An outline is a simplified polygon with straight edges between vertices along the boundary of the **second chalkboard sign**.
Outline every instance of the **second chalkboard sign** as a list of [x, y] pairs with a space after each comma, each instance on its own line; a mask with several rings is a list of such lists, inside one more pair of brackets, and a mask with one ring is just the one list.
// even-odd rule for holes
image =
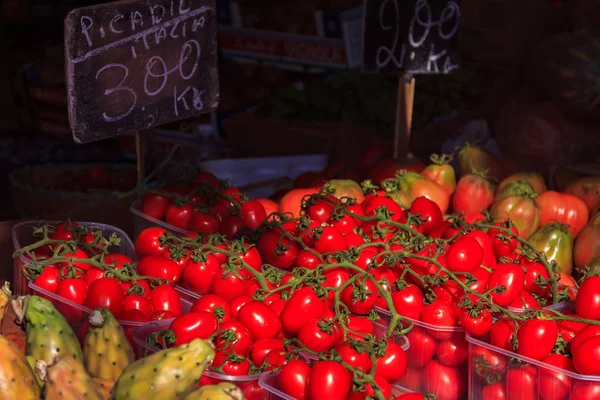
[[460, 0], [365, 0], [363, 54], [363, 70], [369, 72], [406, 72], [410, 74], [447, 74], [459, 68], [459, 58], [456, 50], [460, 17]]
[[148, 128], [215, 110], [219, 99], [217, 60], [217, 28], [215, 0], [126, 0], [72, 10], [65, 20], [66, 71], [70, 121], [75, 142], [84, 143], [113, 136], [130, 131]]

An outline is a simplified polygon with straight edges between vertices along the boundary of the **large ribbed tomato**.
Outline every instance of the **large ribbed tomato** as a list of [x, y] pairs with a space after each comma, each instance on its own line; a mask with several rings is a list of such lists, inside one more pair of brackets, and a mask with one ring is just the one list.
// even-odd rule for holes
[[496, 199], [490, 211], [491, 216], [494, 218], [495, 222], [502, 222], [510, 219], [518, 230], [520, 236], [524, 238], [529, 238], [539, 228], [540, 222], [540, 217], [538, 207], [534, 199], [535, 195], [530, 185], [526, 185], [530, 188], [524, 190], [519, 194], [515, 195], [511, 195], [500, 200]]
[[536, 201], [539, 206], [540, 212], [540, 226], [543, 226], [554, 223], [561, 223], [569, 226], [569, 230], [575, 239], [589, 220], [589, 212], [587, 207], [584, 202], [577, 197], [569, 194], [552, 191], [547, 191], [536, 197]]
[[579, 234], [575, 242], [573, 258], [575, 266], [579, 268], [589, 264], [594, 259], [600, 257], [600, 212], [592, 217], [588, 223]]

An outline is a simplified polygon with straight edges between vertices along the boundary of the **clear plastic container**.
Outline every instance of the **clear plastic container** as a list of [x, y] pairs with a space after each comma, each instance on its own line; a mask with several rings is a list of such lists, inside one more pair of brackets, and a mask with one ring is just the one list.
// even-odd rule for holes
[[193, 303], [197, 300], [202, 297], [201, 295], [187, 289], [183, 286], [178, 283], [174, 285], [174, 287], [179, 293], [181, 298], [192, 303]]
[[190, 231], [176, 227], [165, 222], [154, 218], [145, 214], [141, 210], [141, 200], [137, 200], [131, 205], [130, 210], [134, 215], [134, 232], [136, 237], [144, 230], [151, 227], [159, 227], [164, 229], [172, 233], [183, 235], [187, 234]]
[[[30, 293], [47, 299], [51, 301], [59, 312], [65, 317], [70, 325], [82, 342], [86, 333], [86, 323], [92, 310], [85, 306], [78, 304], [37, 286], [30, 281], [29, 284]], [[144, 355], [137, 352], [137, 347], [134, 338], [134, 333], [136, 329], [148, 324], [148, 322], [142, 322], [126, 320], [118, 320], [124, 330], [134, 349], [138, 358]], [[183, 313], [188, 313], [191, 307], [191, 303], [183, 299], [181, 299]], [[173, 320], [171, 318], [160, 322], [168, 324]]]
[[[262, 400], [264, 395], [264, 391], [259, 385], [259, 374], [236, 376], [226, 375], [212, 371], [206, 371], [200, 380], [200, 384], [214, 384], [222, 382], [230, 382], [240, 387], [244, 393], [246, 400]], [[134, 330], [133, 337], [133, 343], [136, 354], [142, 357], [155, 353], [161, 349], [147, 342], [146, 339], [150, 334], [155, 333], [161, 330], [165, 330], [169, 328], [171, 321], [166, 320], [147, 323]]]
[[[295, 398], [286, 394], [279, 390], [279, 382], [278, 384], [279, 371], [275, 372], [266, 372], [260, 375], [259, 382], [260, 387], [264, 389], [264, 400], [296, 400]], [[396, 385], [392, 385], [392, 394], [396, 397], [411, 392], [405, 388]]]
[[[437, 326], [410, 319], [414, 325], [412, 330], [406, 335], [410, 344], [407, 353], [408, 358], [407, 373], [400, 383], [402, 387], [412, 392], [432, 393], [439, 397], [447, 398], [451, 400], [466, 399], [467, 395], [469, 345], [465, 338], [465, 330], [461, 327], [447, 327]], [[461, 384], [455, 386], [449, 396], [439, 396], [448, 392], [447, 386], [440, 378], [445, 374], [452, 374]], [[391, 316], [389, 311], [377, 307], [383, 327], [388, 326]], [[435, 381], [428, 380], [428, 376], [436, 376], [437, 375], [441, 377]]]
[[[120, 253], [126, 255], [135, 261], [137, 258], [134, 245], [125, 232], [120, 229], [110, 225], [92, 222], [77, 222], [77, 224], [84, 226], [93, 231], [101, 230], [105, 238], [114, 233], [121, 239], [120, 246], [110, 246], [110, 253]], [[61, 221], [49, 221], [35, 220], [33, 221], [27, 221], [19, 223], [13, 226], [12, 233], [13, 246], [15, 251], [19, 250], [24, 247], [36, 243], [40, 238], [33, 236], [33, 230], [44, 225], [57, 225]], [[13, 290], [16, 295], [30, 294], [28, 283], [22, 272], [23, 267], [32, 261], [24, 254], [13, 260]]]
[[519, 394], [523, 399], [542, 400], [600, 400], [600, 376], [586, 376], [552, 366], [491, 345], [477, 338], [467, 335], [466, 339], [469, 344], [470, 361], [469, 366], [469, 400], [476, 400], [512, 398], [513, 394]]
[[[280, 189], [291, 188], [292, 181], [304, 172], [313, 171], [321, 171], [327, 167], [328, 157], [325, 153], [317, 155], [306, 155], [275, 157], [267, 157], [211, 160], [200, 163], [199, 168], [204, 171], [211, 172], [220, 179], [231, 181], [233, 185], [253, 197], [268, 197]], [[289, 178], [287, 184], [279, 178]]]
[[[406, 336], [400, 336], [396, 335], [391, 339], [400, 346], [406, 352], [410, 346], [410, 342]], [[382, 338], [387, 335], [387, 327], [383, 324], [378, 323], [374, 322], [375, 331], [375, 335], [378, 339]], [[311, 353], [303, 352], [302, 351], [301, 355], [309, 360], [314, 361], [319, 359], [317, 355]]]
[[[565, 301], [554, 304], [544, 307], [544, 309], [554, 310], [559, 312], [564, 313], [573, 308], [575, 303], [574, 301]], [[526, 309], [524, 308], [517, 308], [508, 306], [507, 309], [512, 312], [517, 313], [522, 313], [526, 311]]]

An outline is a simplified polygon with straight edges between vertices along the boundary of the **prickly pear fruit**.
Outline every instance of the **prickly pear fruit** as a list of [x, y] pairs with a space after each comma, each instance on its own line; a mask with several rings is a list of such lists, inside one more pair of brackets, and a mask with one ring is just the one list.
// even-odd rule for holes
[[135, 360], [135, 356], [132, 348], [122, 328], [119, 323], [108, 309], [103, 308], [99, 308], [91, 312], [89, 317], [90, 327], [87, 335], [84, 341], [83, 350], [86, 369], [92, 377], [97, 378], [116, 381], [125, 368]]
[[45, 381], [41, 378], [40, 367], [41, 363], [45, 369], [45, 364], [43, 361], [39, 361], [35, 360], [35, 358], [31, 356], [26, 356], [26, 359], [29, 365], [33, 372], [39, 387], [43, 389], [45, 385]]
[[224, 382], [214, 385], [202, 386], [186, 396], [183, 400], [245, 400], [242, 390], [234, 384]]
[[61, 356], [56, 358], [53, 364], [48, 366], [46, 370], [46, 377], [45, 400], [104, 400], [102, 395], [95, 383], [85, 370], [82, 364], [77, 360], [70, 356]]
[[104, 399], [105, 400], [110, 400], [110, 392], [115, 382], [112, 380], [108, 380], [96, 378], [93, 378], [93, 380], [100, 391]]
[[111, 392], [111, 400], [129, 400], [146, 399], [179, 400], [196, 389], [197, 382], [207, 366], [214, 359], [214, 350], [210, 344], [200, 339], [196, 339], [185, 345], [160, 351], [137, 361], [127, 367], [117, 381]]
[[10, 282], [6, 281], [0, 290], [0, 322], [2, 321], [8, 310], [8, 306], [12, 295], [12, 293], [10, 289]]
[[0, 368], [0, 398], [4, 400], [39, 400], [41, 391], [33, 371], [29, 365], [24, 355], [9, 341], [4, 336], [0, 335], [0, 353], [1, 357]]
[[79, 342], [73, 331], [65, 319], [55, 308], [51, 302], [38, 296], [21, 296], [11, 302], [11, 307], [16, 316], [21, 322], [25, 321], [27, 337], [26, 350], [25, 354], [32, 356], [37, 360], [42, 360], [48, 364], [51, 363], [56, 356], [70, 356], [83, 363], [83, 356]]

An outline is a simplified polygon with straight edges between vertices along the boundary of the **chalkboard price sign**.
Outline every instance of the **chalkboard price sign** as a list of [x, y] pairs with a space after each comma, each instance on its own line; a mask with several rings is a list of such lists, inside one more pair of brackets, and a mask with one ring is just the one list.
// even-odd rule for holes
[[370, 72], [405, 72], [409, 74], [447, 74], [459, 68], [459, 58], [456, 50], [460, 16], [460, 0], [365, 0], [363, 54], [363, 70]]
[[215, 110], [219, 99], [217, 60], [217, 26], [214, 0], [127, 0], [75, 9], [65, 19], [66, 68], [69, 112], [74, 141], [84, 143], [118, 135], [125, 132], [148, 128]]

